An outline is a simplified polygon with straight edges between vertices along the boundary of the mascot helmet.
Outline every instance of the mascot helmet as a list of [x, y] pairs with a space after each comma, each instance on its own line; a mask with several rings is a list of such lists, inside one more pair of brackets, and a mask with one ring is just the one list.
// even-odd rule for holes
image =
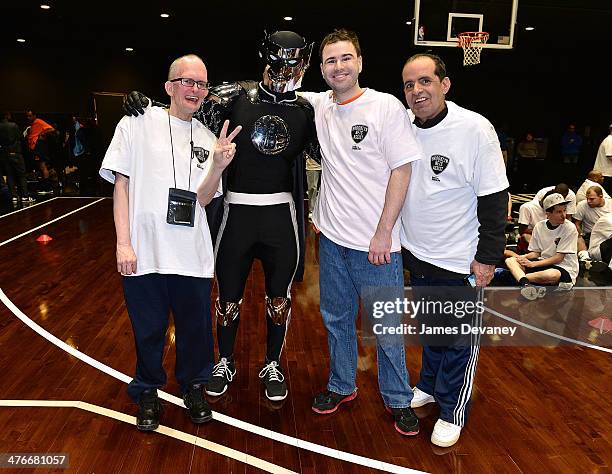
[[269, 35], [266, 33], [259, 50], [259, 55], [266, 65], [266, 69], [270, 82], [269, 86], [272, 91], [280, 93], [289, 92], [299, 88], [305, 71], [308, 67], [314, 43], [308, 44], [304, 38], [294, 32], [286, 31], [278, 31]]

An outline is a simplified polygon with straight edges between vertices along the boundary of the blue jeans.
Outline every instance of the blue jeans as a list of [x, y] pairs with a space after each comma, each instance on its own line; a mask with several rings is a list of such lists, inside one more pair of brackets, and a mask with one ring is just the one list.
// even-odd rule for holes
[[[392, 263], [377, 266], [369, 263], [367, 252], [350, 249], [336, 244], [321, 234], [319, 246], [320, 268], [320, 308], [327, 331], [330, 356], [330, 371], [328, 390], [347, 396], [356, 390], [357, 346], [356, 320], [359, 306], [359, 299], [367, 291], [374, 287], [385, 288], [386, 293], [393, 292], [395, 296], [403, 298], [403, 279], [402, 258], [399, 252], [391, 253]], [[381, 394], [385, 404], [392, 408], [404, 408], [409, 406], [413, 396], [409, 382], [409, 376], [406, 366], [403, 338], [377, 338], [378, 383]], [[365, 313], [361, 319], [368, 321]]]

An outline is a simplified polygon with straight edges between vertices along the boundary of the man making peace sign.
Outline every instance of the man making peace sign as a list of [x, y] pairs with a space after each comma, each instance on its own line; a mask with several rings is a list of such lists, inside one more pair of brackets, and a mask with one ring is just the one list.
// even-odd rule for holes
[[117, 269], [122, 274], [126, 305], [133, 329], [137, 354], [136, 373], [128, 388], [128, 393], [138, 404], [137, 427], [141, 430], [154, 430], [159, 426], [160, 406], [156, 391], [166, 383], [166, 375], [161, 364], [169, 311], [173, 313], [176, 332], [176, 374], [190, 418], [195, 424], [212, 420], [212, 412], [202, 394], [203, 384], [207, 382], [213, 366], [213, 344], [211, 328], [210, 299], [214, 259], [211, 239], [204, 206], [214, 197], [221, 194], [220, 178], [223, 170], [233, 159], [235, 152], [234, 138], [240, 131], [240, 126], [227, 136], [228, 122], [224, 124], [219, 139], [193, 116], [208, 93], [207, 70], [201, 59], [193, 54], [176, 59], [171, 65], [165, 89], [170, 97], [170, 108], [148, 107], [143, 118], [123, 117], [118, 125], [101, 167], [100, 175], [114, 184], [114, 217], [117, 236]]

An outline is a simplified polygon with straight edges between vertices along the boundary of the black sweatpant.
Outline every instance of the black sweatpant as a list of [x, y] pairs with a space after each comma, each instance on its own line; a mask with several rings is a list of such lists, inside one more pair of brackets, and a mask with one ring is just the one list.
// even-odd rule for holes
[[136, 374], [128, 387], [128, 393], [133, 400], [137, 402], [142, 392], [147, 389], [163, 387], [166, 382], [166, 374], [162, 366], [163, 351], [170, 309], [174, 317], [176, 343], [176, 358], [175, 375], [183, 393], [187, 392], [191, 383], [207, 383], [213, 366], [214, 352], [211, 325], [210, 298], [211, 292], [211, 279], [153, 273], [140, 276], [124, 276], [123, 281], [125, 300], [134, 334], [137, 356]]
[[[266, 293], [268, 297], [290, 297], [290, 289], [297, 266], [299, 254], [294, 202], [260, 206], [225, 203], [223, 220], [217, 237], [216, 258], [215, 265], [220, 301], [238, 303], [242, 298], [246, 282], [254, 259], [258, 258], [262, 263], [264, 269]], [[286, 331], [287, 323], [276, 325], [268, 321], [267, 360], [279, 360]], [[218, 341], [220, 356], [228, 358], [233, 355], [235, 339], [238, 325], [238, 319], [226, 326], [217, 325]]]

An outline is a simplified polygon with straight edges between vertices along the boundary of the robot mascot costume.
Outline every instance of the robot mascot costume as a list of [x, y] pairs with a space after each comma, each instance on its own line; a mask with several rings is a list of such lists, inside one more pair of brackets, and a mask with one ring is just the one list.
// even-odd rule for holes
[[[215, 268], [219, 294], [215, 305], [219, 359], [206, 386], [206, 394], [219, 396], [226, 392], [236, 373], [233, 353], [240, 317], [243, 292], [254, 258], [261, 260], [265, 276], [267, 335], [266, 361], [259, 375], [263, 380], [266, 397], [273, 401], [284, 400], [289, 392], [279, 362], [291, 313], [290, 289], [293, 279], [301, 280], [304, 261], [304, 154], [320, 160], [312, 107], [306, 100], [297, 96], [295, 90], [300, 87], [303, 75], [309, 64], [313, 45], [294, 32], [279, 31], [265, 37], [260, 48], [260, 56], [265, 63], [263, 82], [245, 81], [223, 84], [210, 89], [210, 97], [195, 116], [217, 134], [225, 119], [229, 119], [231, 128], [242, 124], [243, 130], [236, 138], [237, 151], [224, 179], [225, 197], [215, 247]], [[136, 115], [149, 101], [138, 92], [131, 92], [124, 106], [127, 115]], [[207, 209], [213, 238], [216, 226], [214, 214]]]

